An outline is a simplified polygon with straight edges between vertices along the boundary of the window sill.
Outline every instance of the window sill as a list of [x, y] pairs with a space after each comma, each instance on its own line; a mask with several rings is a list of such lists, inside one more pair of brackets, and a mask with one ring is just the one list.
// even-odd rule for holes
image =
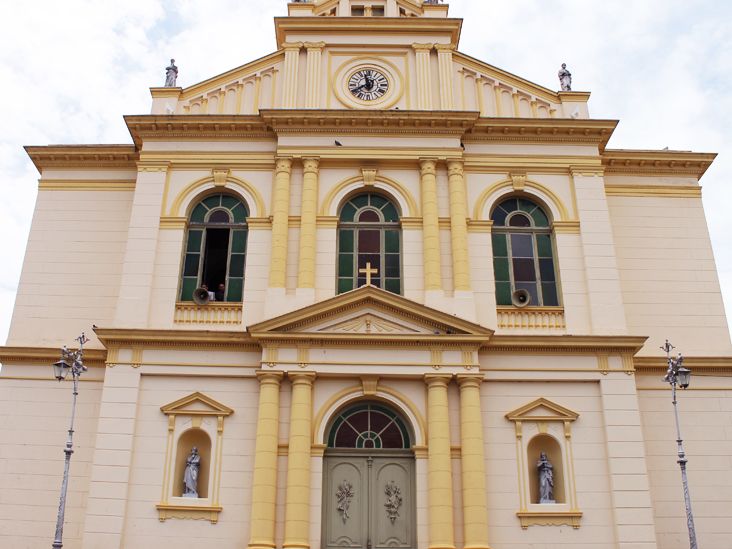
[[[565, 504], [530, 504], [531, 510], [517, 512], [516, 514], [520, 521], [522, 529], [528, 529], [529, 526], [541, 525], [542, 526], [553, 526], [568, 525], [576, 529], [580, 529], [580, 523], [583, 512], [576, 510], [566, 510], [569, 506]], [[553, 508], [557, 510], [550, 510]]]
[[563, 307], [527, 307], [523, 308], [511, 307], [497, 307], [497, 328], [510, 329], [562, 330], [566, 328], [564, 311]]
[[174, 322], [178, 324], [217, 324], [222, 325], [237, 324], [241, 324], [243, 303], [213, 302], [201, 306], [191, 302], [177, 302], [175, 308]]
[[219, 513], [224, 509], [220, 506], [216, 505], [211, 505], [209, 498], [197, 499], [174, 497], [170, 503], [163, 503], [156, 505], [159, 515], [159, 520], [163, 522], [168, 519], [208, 520], [213, 524], [217, 524]]

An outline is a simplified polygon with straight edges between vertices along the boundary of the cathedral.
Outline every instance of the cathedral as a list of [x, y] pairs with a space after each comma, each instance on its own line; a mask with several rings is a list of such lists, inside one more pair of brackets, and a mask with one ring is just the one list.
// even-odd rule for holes
[[700, 181], [716, 155], [683, 151], [609, 148], [618, 120], [591, 118], [588, 92], [574, 90], [565, 66], [553, 91], [460, 51], [461, 19], [448, 16], [449, 5], [429, 0], [315, 0], [289, 3], [287, 16], [275, 18], [277, 51], [187, 88], [178, 87], [172, 60], [164, 87], [151, 87], [151, 114], [124, 117], [132, 139], [129, 144], [26, 146], [40, 175], [36, 205], [7, 345], [0, 348], [0, 412], [5, 430], [0, 445], [0, 547], [18, 549], [48, 547], [53, 539], [72, 396], [71, 381], [57, 382], [50, 367], [83, 331], [90, 340], [84, 345], [63, 537], [67, 549], [682, 549], [689, 545], [670, 385], [663, 380], [668, 364], [665, 342], [673, 342], [693, 376], [690, 387], [678, 394], [696, 533], [704, 549], [732, 549], [732, 346], [702, 204]]

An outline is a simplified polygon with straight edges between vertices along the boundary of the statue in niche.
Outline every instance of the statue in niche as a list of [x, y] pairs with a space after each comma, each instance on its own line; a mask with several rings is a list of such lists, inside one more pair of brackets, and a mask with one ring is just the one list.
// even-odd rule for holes
[[559, 81], [560, 81], [561, 91], [571, 91], [572, 77], [571, 73], [566, 69], [566, 63], [563, 63], [558, 73]]
[[186, 460], [186, 467], [184, 473], [184, 488], [182, 496], [188, 498], [197, 498], [199, 497], [197, 488], [201, 457], [196, 446], [194, 446]]
[[539, 504], [551, 504], [556, 503], [554, 496], [554, 486], [553, 467], [547, 457], [546, 453], [542, 452], [537, 465], [539, 481]]
[[171, 58], [170, 62], [170, 66], [166, 67], [166, 78], [165, 82], [164, 87], [175, 87], [177, 86], [176, 82], [178, 74], [178, 69], [175, 64], [175, 60]]

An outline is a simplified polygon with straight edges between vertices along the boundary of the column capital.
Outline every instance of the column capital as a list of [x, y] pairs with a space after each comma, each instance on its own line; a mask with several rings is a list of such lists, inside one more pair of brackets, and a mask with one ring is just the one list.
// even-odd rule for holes
[[423, 52], [429, 52], [436, 46], [432, 43], [413, 43], [412, 46], [413, 49], [418, 52], [422, 51]]
[[276, 173], [286, 172], [287, 174], [291, 173], [292, 163], [292, 157], [277, 157], [275, 160], [276, 165], [275, 168]]
[[320, 157], [303, 157], [302, 162], [304, 173], [318, 173], [319, 167]]
[[325, 47], [326, 43], [323, 41], [319, 41], [321, 42], [304, 42], [303, 45], [308, 51], [313, 50], [321, 50]]
[[293, 385], [306, 385], [311, 386], [318, 375], [314, 372], [308, 371], [289, 371], [287, 374], [288, 379], [290, 380]]
[[448, 44], [435, 44], [434, 48], [438, 51], [438, 53], [448, 52], [452, 52], [456, 49], [456, 45], [452, 43]]
[[272, 371], [258, 370], [255, 374], [259, 380], [261, 385], [265, 385], [270, 384], [279, 386], [281, 382], [284, 377], [284, 373], [280, 371]]
[[447, 162], [448, 174], [449, 176], [458, 175], [463, 175], [464, 171], [464, 160], [450, 160]]
[[436, 386], [440, 386], [447, 387], [453, 378], [453, 374], [424, 374], [424, 380], [428, 387]]
[[422, 175], [435, 175], [436, 173], [437, 162], [438, 158], [420, 158], [419, 161], [420, 170]]
[[457, 382], [461, 389], [464, 388], [474, 387], [479, 388], [484, 380], [484, 374], [457, 374]]
[[290, 43], [286, 42], [282, 44], [282, 49], [286, 51], [298, 51], [304, 46], [303, 42], [292, 42]]

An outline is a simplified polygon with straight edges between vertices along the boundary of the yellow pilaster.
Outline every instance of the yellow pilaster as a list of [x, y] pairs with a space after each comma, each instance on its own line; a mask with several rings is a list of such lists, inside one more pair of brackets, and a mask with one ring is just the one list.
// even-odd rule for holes
[[321, 85], [321, 76], [322, 52], [326, 42], [305, 42], [304, 46], [307, 52], [306, 96], [306, 108], [318, 108], [321, 104], [321, 95], [320, 91]]
[[514, 116], [519, 117], [521, 116], [520, 109], [520, 98], [518, 93], [514, 92], [512, 95], [514, 108]]
[[254, 470], [252, 484], [252, 499], [249, 549], [270, 549], [275, 547], [275, 519], [277, 483], [277, 466], [280, 384], [284, 374], [280, 372], [257, 372], [260, 385], [259, 405], [255, 447]]
[[272, 233], [270, 275], [270, 287], [284, 288], [286, 281], [286, 268], [288, 235], [290, 183], [292, 160], [288, 158], [280, 157], [276, 161], [272, 211]]
[[420, 163], [422, 208], [423, 218], [423, 230], [424, 276], [425, 290], [437, 290], [441, 289], [439, 221], [437, 198], [436, 171], [437, 162], [433, 159], [421, 159]]
[[501, 98], [502, 92], [500, 87], [497, 83], [492, 86], [495, 100], [496, 108], [496, 117], [503, 117], [502, 96]]
[[476, 92], [480, 114], [480, 116], [489, 116], [486, 106], [485, 95], [485, 80], [480, 77], [475, 79]]
[[315, 376], [314, 372], [290, 372], [288, 376], [292, 382], [292, 397], [290, 423], [286, 498], [284, 548], [309, 549], [310, 507], [310, 479], [312, 404], [312, 387]]
[[462, 496], [464, 531], [464, 549], [489, 549], [488, 540], [488, 516], [486, 495], [484, 445], [484, 434], [481, 411], [480, 396], [480, 386], [483, 380], [483, 375], [458, 375], [458, 383], [460, 387], [461, 453], [462, 481]]
[[428, 425], [428, 495], [429, 549], [454, 549], [453, 496], [448, 409], [448, 398], [447, 387], [451, 379], [452, 375], [428, 375], [424, 377], [427, 385]]
[[420, 110], [429, 110], [433, 108], [432, 101], [432, 92], [431, 73], [430, 54], [434, 44], [420, 44], [416, 43], [411, 45], [415, 52], [416, 60], [417, 84], [417, 108]]
[[454, 81], [453, 60], [453, 52], [456, 47], [452, 44], [437, 44], [435, 47], [438, 54], [439, 80], [440, 84], [440, 99], [441, 109], [446, 110], [450, 110], [454, 109], [454, 98], [453, 85]]
[[316, 234], [318, 190], [318, 174], [319, 158], [303, 158], [303, 186], [301, 204], [300, 240], [299, 255], [298, 276], [298, 288], [315, 288], [315, 268]]
[[297, 108], [298, 86], [298, 79], [299, 57], [300, 51], [303, 46], [303, 42], [295, 42], [293, 43], [284, 43], [282, 46], [285, 52], [284, 69], [283, 104], [283, 108]]
[[464, 166], [462, 161], [448, 161], [448, 177], [450, 205], [451, 234], [454, 284], [455, 290], [469, 291], [471, 287], [469, 265], [466, 191], [464, 177]]

